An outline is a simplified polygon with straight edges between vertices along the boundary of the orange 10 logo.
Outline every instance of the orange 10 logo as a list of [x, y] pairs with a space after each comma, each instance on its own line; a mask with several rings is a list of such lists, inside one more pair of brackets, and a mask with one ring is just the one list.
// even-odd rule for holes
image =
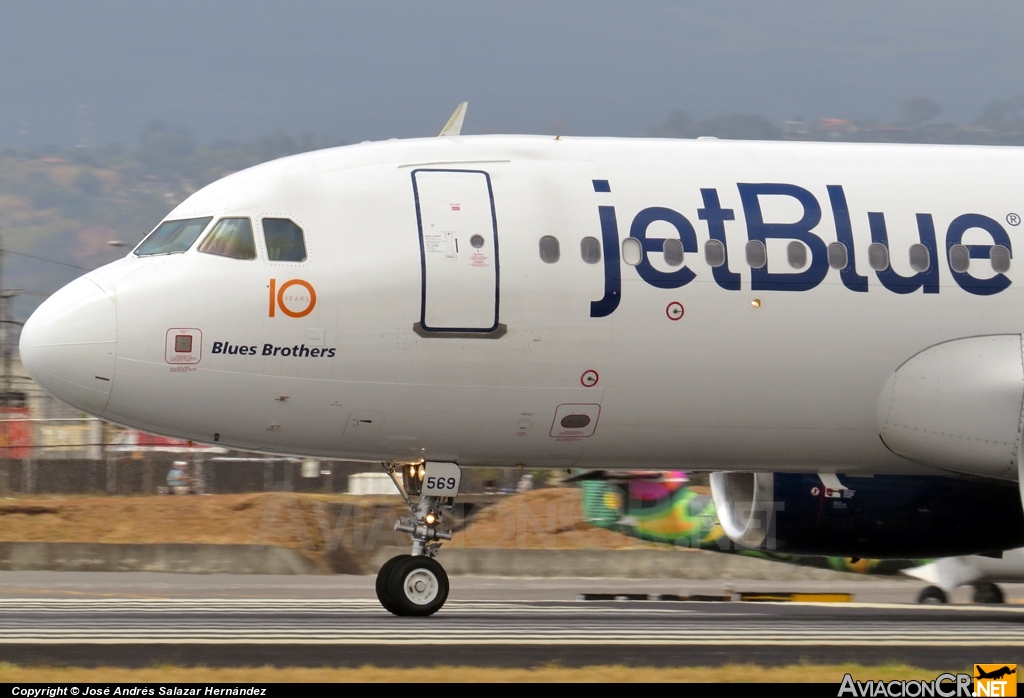
[[314, 288], [309, 282], [299, 279], [293, 279], [283, 282], [278, 288], [276, 279], [271, 279], [269, 285], [269, 317], [275, 317], [277, 310], [289, 317], [298, 318], [307, 316], [314, 308], [316, 304], [316, 294]]

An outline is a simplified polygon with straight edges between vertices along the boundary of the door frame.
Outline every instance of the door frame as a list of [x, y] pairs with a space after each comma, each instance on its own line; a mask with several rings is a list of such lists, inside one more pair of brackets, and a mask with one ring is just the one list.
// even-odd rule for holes
[[[500, 318], [500, 247], [493, 190], [489, 173], [483, 170], [448, 168], [417, 168], [410, 172], [413, 190], [417, 224], [418, 240], [420, 250], [421, 286], [420, 320], [414, 324], [413, 330], [421, 337], [495, 338], [503, 336], [507, 331], [507, 327], [499, 322]], [[494, 324], [488, 328], [429, 328], [425, 321], [427, 293], [427, 283], [426, 254], [423, 236], [423, 224], [417, 180], [417, 174], [422, 172], [435, 173], [479, 174], [484, 176], [490, 206], [494, 252], [495, 285], [494, 290]]]

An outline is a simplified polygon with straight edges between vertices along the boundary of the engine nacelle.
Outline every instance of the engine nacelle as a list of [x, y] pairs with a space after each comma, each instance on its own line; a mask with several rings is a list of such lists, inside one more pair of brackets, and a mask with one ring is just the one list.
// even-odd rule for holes
[[936, 345], [912, 357], [892, 374], [880, 395], [877, 414], [879, 432], [885, 445], [894, 452], [911, 460], [961, 473], [1011, 480], [1017, 480], [1024, 388], [1024, 359], [1020, 335], [995, 335], [960, 339]]
[[758, 548], [765, 544], [770, 534], [776, 508], [774, 493], [775, 474], [769, 473], [717, 472], [710, 475], [712, 495], [718, 520], [727, 536], [734, 542], [745, 547]]
[[924, 476], [879, 475], [868, 477], [825, 474], [777, 474], [729, 472], [711, 474], [711, 487], [718, 519], [726, 535], [739, 546], [792, 554], [874, 558], [928, 558], [1000, 551], [1024, 546], [1024, 511], [1016, 482]]

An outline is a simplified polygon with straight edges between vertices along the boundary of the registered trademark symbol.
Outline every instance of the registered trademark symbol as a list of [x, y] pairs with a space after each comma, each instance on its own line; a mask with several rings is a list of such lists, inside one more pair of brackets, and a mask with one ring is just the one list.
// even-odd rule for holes
[[1009, 213], [1006, 217], [1007, 223], [1012, 226], [1017, 226], [1020, 224], [1021, 220], [1020, 216], [1015, 213]]

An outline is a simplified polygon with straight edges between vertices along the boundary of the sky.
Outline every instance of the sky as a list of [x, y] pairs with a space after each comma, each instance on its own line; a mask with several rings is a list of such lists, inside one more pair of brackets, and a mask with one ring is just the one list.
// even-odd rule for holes
[[200, 142], [253, 139], [276, 131], [349, 141], [436, 134], [460, 101], [470, 102], [464, 133], [501, 132], [628, 136], [644, 135], [678, 109], [699, 118], [726, 113], [762, 114], [776, 120], [836, 116], [894, 121], [904, 99], [929, 96], [944, 107], [939, 120], [970, 121], [992, 100], [1024, 96], [1024, 3], [1014, 0], [967, 3], [956, 0], [857, 1], [759, 0], [672, 1], [668, 0], [461, 1], [225, 0], [95, 0], [76, 2], [0, 0], [0, 148], [135, 142], [148, 122], [158, 119], [187, 130]]

